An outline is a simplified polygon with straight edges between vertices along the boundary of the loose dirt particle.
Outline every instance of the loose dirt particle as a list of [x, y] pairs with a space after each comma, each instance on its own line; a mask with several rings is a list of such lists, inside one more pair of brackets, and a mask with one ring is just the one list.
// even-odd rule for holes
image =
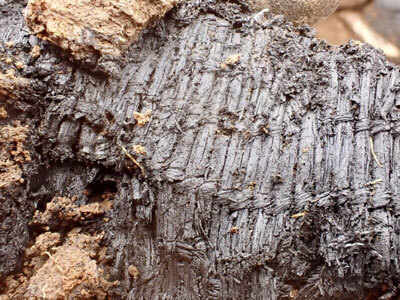
[[128, 268], [129, 275], [130, 274], [134, 279], [135, 280], [137, 279], [140, 273], [139, 272], [138, 268], [136, 266], [132, 265], [131, 264]]
[[231, 233], [235, 233], [235, 234], [239, 233], [239, 227], [231, 227], [230, 232]]
[[17, 69], [23, 69], [24, 67], [24, 66], [23, 62], [19, 61], [16, 61], [14, 64]]
[[8, 125], [0, 128], [0, 188], [9, 188], [17, 184], [23, 183], [22, 172], [21, 168], [23, 164], [29, 162], [31, 159], [29, 151], [25, 150], [25, 142], [27, 138], [28, 126], [23, 126], [17, 121], [14, 126]]
[[4, 119], [8, 117], [8, 114], [4, 107], [0, 107], [0, 118], [3, 118]]
[[43, 213], [36, 212], [32, 220], [33, 224], [39, 224], [44, 225], [48, 223], [53, 219], [57, 219], [65, 221], [77, 221], [95, 217], [101, 215], [105, 213], [107, 209], [111, 208], [112, 204], [108, 198], [103, 200], [104, 203], [100, 203], [96, 202], [80, 206], [74, 203], [77, 199], [77, 197], [54, 197], [51, 201], [46, 204], [46, 209]]
[[6, 74], [0, 73], [0, 99], [5, 98], [18, 99], [20, 94], [24, 93], [24, 92], [29, 90], [29, 82], [27, 79], [19, 77], [15, 77], [14, 74], [15, 74], [15, 70], [11, 69], [6, 72]]
[[144, 113], [134, 112], [134, 119], [136, 120], [139, 127], [143, 127], [147, 122], [149, 122], [152, 111], [151, 110], [147, 110], [146, 113]]
[[254, 192], [256, 187], [257, 183], [256, 181], [252, 181], [248, 184], [247, 188], [251, 190], [253, 192]]
[[311, 147], [309, 146], [305, 148], [304, 147], [301, 151], [303, 152], [301, 153], [306, 153], [310, 151], [311, 149]]
[[292, 288], [289, 295], [291, 299], [295, 299], [296, 298], [298, 294], [298, 290]]
[[35, 45], [30, 52], [30, 55], [34, 58], [35, 58], [39, 57], [41, 53], [40, 52], [40, 47], [37, 45]]
[[144, 147], [141, 145], [135, 145], [134, 144], [133, 149], [137, 154], [141, 154], [143, 155], [147, 153], [145, 147]]
[[35, 243], [32, 247], [26, 249], [25, 253], [26, 257], [29, 257], [40, 256], [45, 252], [51, 250], [52, 248], [60, 243], [60, 233], [46, 232], [37, 237]]
[[235, 64], [240, 60], [241, 56], [240, 54], [233, 54], [226, 58], [226, 59], [223, 63], [222, 62], [220, 66], [222, 69], [226, 69], [229, 66], [231, 66]]
[[15, 70], [13, 69], [8, 69], [7, 71], [6, 69], [5, 76], [8, 78], [13, 79], [17, 78], [15, 76]]

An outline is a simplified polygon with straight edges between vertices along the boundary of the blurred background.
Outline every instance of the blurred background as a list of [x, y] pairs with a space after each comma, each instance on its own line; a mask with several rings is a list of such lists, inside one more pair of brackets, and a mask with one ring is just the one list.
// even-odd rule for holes
[[342, 3], [336, 13], [329, 17], [323, 22], [316, 25], [317, 35], [320, 38], [325, 40], [334, 45], [340, 45], [345, 44], [351, 39], [368, 43], [384, 51], [388, 59], [397, 64], [400, 64], [400, 0], [342, 0]]

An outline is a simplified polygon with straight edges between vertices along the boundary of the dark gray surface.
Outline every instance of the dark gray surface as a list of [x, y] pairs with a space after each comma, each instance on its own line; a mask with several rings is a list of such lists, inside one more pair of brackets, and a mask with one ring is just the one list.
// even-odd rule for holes
[[[200, 11], [190, 2], [169, 15], [130, 49], [119, 77], [107, 78], [101, 74], [93, 75], [62, 58], [56, 49], [41, 42], [42, 56], [36, 61], [28, 61], [23, 43], [37, 43], [36, 39], [8, 27], [24, 28], [17, 4], [5, 4], [0, 11], [9, 9], [0, 20], [0, 51], [11, 52], [2, 43], [10, 39], [15, 41], [14, 55], [25, 61], [28, 67], [20, 74], [32, 79], [35, 93], [20, 102], [27, 106], [14, 116], [32, 125], [31, 149], [34, 159], [26, 173], [26, 188], [21, 190], [22, 196], [7, 197], [0, 192], [2, 203], [0, 223], [7, 226], [11, 222], [26, 235], [6, 235], [11, 226], [0, 234], [0, 272], [3, 276], [18, 267], [18, 253], [22, 253], [29, 236], [33, 238], [41, 229], [32, 227], [28, 236], [28, 222], [35, 205], [40, 209], [55, 195], [78, 196], [80, 204], [88, 202], [82, 191], [88, 186], [100, 193], [108, 188], [118, 192], [106, 224], [102, 217], [89, 223], [67, 225], [106, 232], [105, 244], [109, 253], [107, 271], [121, 283], [112, 293], [112, 299], [288, 299], [291, 289], [298, 290], [297, 299], [363, 299], [373, 290], [379, 298], [383, 282], [389, 287], [389, 294], [395, 294], [399, 278], [399, 192], [400, 175], [399, 70], [384, 60], [382, 54], [367, 46], [347, 45], [337, 51], [317, 40], [307, 28], [294, 29], [279, 18], [270, 19], [263, 28], [257, 26], [233, 4], [202, 3]], [[148, 154], [137, 158], [146, 170], [146, 179], [124, 154], [117, 142], [118, 138], [129, 149], [136, 144], [144, 145]], [[134, 126], [133, 111], [143, 112], [152, 109], [151, 121], [144, 127]], [[236, 65], [223, 69], [220, 65], [229, 55], [241, 53], [241, 59]], [[132, 263], [141, 271], [136, 282], [127, 272]], [[370, 136], [383, 166], [379, 167], [371, 154]], [[65, 231], [70, 227], [51, 226], [53, 231]], [[377, 179], [383, 179], [381, 184], [365, 185]], [[308, 210], [305, 216], [297, 218], [291, 216]], [[230, 233], [231, 227], [239, 227], [239, 233]], [[11, 215], [4, 214], [8, 206], [13, 211]], [[7, 109], [13, 111], [12, 103], [6, 102]], [[22, 204], [13, 207], [16, 199]]]

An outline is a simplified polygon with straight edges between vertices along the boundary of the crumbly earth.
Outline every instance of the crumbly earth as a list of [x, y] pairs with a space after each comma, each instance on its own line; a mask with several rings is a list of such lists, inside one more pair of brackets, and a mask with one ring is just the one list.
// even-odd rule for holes
[[0, 99], [4, 98], [8, 98], [13, 99], [18, 98], [18, 93], [27, 89], [29, 84], [28, 85], [28, 80], [25, 79], [21, 77], [16, 77], [15, 74], [15, 70], [13, 69], [9, 69], [4, 74], [0, 72]]
[[[26, 249], [23, 266], [22, 273], [9, 276], [6, 280], [4, 293], [0, 296], [0, 300], [19, 299], [105, 299], [107, 295], [107, 290], [118, 282], [110, 282], [105, 278], [104, 271], [100, 266], [105, 256], [106, 248], [99, 247], [104, 233], [90, 234], [84, 233], [82, 228], [75, 227], [64, 236], [58, 232], [47, 231], [37, 236], [34, 244]], [[74, 203], [77, 197], [54, 197], [52, 201], [48, 203], [44, 212], [37, 211], [32, 223], [38, 225], [45, 225], [56, 218], [60, 222], [81, 220], [104, 213], [111, 205], [110, 199], [111, 195], [106, 193], [103, 198], [102, 203], [92, 203], [80, 206]], [[45, 226], [43, 228], [50, 228]]]
[[152, 111], [150, 110], [148, 110], [144, 113], [134, 112], [133, 116], [136, 121], [138, 126], [141, 127], [142, 127], [148, 122], [149, 122]]
[[22, 165], [31, 160], [30, 153], [25, 148], [25, 144], [29, 130], [28, 126], [22, 126], [18, 120], [12, 125], [7, 125], [0, 128], [0, 189], [8, 189], [24, 182], [22, 175]]
[[113, 285], [103, 278], [103, 270], [99, 268], [95, 259], [100, 249], [98, 244], [103, 235], [91, 236], [84, 234], [79, 234], [75, 230], [69, 234], [65, 243], [57, 249], [53, 256], [47, 252], [49, 258], [45, 263], [30, 280], [30, 282], [25, 293], [25, 297], [31, 299], [39, 298], [45, 295], [49, 299], [93, 299], [94, 296], [98, 299], [105, 299], [107, 289]]
[[0, 106], [0, 118], [3, 118], [4, 119], [8, 117], [8, 113], [5, 108]]
[[33, 33], [43, 39], [51, 42], [70, 52], [75, 58], [84, 60], [95, 55], [102, 55], [119, 56], [134, 41], [138, 38], [141, 31], [152, 24], [156, 20], [160, 18], [177, 3], [177, 0], [163, 0], [159, 1], [141, 0], [132, 1], [128, 0], [115, 1], [107, 0], [88, 0], [82, 1], [66, 0], [29, 0], [25, 14], [25, 18], [28, 26]]
[[91, 203], [84, 205], [78, 205], [74, 203], [77, 199], [76, 197], [54, 197], [51, 201], [46, 204], [46, 209], [42, 214], [37, 210], [32, 220], [32, 224], [41, 225], [46, 225], [55, 219], [61, 221], [81, 221], [86, 219], [91, 218], [104, 214], [106, 210], [110, 208], [112, 204], [109, 199], [110, 198], [105, 197], [102, 202], [98, 203], [98, 202]]
[[103, 236], [102, 234], [92, 236], [79, 232], [81, 228], [74, 228], [67, 236], [65, 241], [60, 247], [60, 233], [47, 232], [38, 236], [34, 245], [26, 250], [25, 256], [26, 260], [24, 264], [23, 273], [8, 277], [6, 281], [6, 291], [0, 299], [4, 300], [11, 299], [52, 299], [56, 300], [60, 299], [105, 299], [107, 294], [107, 290], [116, 283], [108, 282], [104, 277], [103, 270], [99, 267], [97, 262], [104, 253], [104, 249], [100, 248], [99, 243]]

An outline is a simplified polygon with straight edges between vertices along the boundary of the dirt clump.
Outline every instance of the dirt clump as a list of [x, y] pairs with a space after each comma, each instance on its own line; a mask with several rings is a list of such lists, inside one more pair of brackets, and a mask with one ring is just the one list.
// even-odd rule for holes
[[103, 201], [99, 203], [99, 202], [90, 203], [85, 205], [79, 205], [75, 203], [78, 197], [54, 197], [51, 201], [46, 204], [46, 210], [43, 212], [36, 211], [34, 216], [32, 220], [32, 224], [41, 225], [45, 225], [50, 224], [54, 222], [59, 223], [60, 221], [69, 222], [80, 221], [96, 217], [103, 214], [111, 207], [112, 203], [108, 198], [103, 199]]
[[139, 154], [143, 155], [147, 153], [146, 148], [141, 145], [135, 145], [134, 144], [133, 149], [137, 154]]
[[226, 59], [222, 64], [221, 62], [220, 66], [222, 69], [226, 69], [229, 66], [231, 66], [235, 64], [240, 60], [241, 56], [240, 54], [233, 54], [226, 58]]
[[18, 275], [8, 277], [6, 281], [6, 290], [1, 300], [16, 299], [94, 299], [105, 299], [109, 288], [116, 284], [116, 282], [110, 282], [105, 279], [103, 270], [98, 265], [97, 261], [104, 252], [99, 244], [104, 234], [92, 236], [84, 233], [80, 233], [81, 228], [75, 228], [69, 232], [64, 242], [61, 246], [57, 246], [60, 242], [60, 234], [50, 232], [46, 232], [38, 236], [34, 245], [26, 250], [25, 255], [26, 260], [24, 264], [23, 273]]
[[5, 108], [0, 106], [0, 118], [3, 118], [4, 119], [8, 117], [8, 113]]
[[131, 42], [137, 40], [141, 31], [152, 24], [156, 20], [160, 18], [178, 2], [174, 0], [167, 0], [157, 1], [141, 0], [133, 1], [125, 0], [119, 1], [101, 0], [97, 1], [49, 0], [29, 0], [25, 15], [25, 20], [31, 31], [40, 38], [49, 41], [65, 50], [69, 51], [76, 59], [85, 60], [100, 55], [118, 56], [127, 49]]
[[31, 49], [30, 55], [34, 58], [38, 58], [41, 54], [40, 50], [40, 46], [36, 45]]
[[70, 298], [81, 299], [91, 299], [96, 296], [99, 299], [106, 299], [107, 289], [114, 285], [103, 278], [103, 270], [98, 267], [95, 259], [99, 250], [99, 242], [102, 238], [102, 235], [92, 236], [85, 234], [81, 234], [74, 230], [69, 234], [65, 243], [57, 249], [54, 255], [48, 254], [49, 258], [45, 264], [41, 267], [31, 279], [25, 294], [26, 298], [40, 298], [45, 294], [47, 299], [66, 299]]
[[0, 72], [0, 99], [18, 99], [20, 96], [25, 91], [29, 90], [29, 82], [27, 79], [20, 77], [15, 76], [15, 71], [14, 69], [10, 69], [3, 73]]
[[141, 127], [142, 127], [148, 122], [149, 122], [152, 111], [150, 110], [148, 110], [144, 113], [134, 112], [133, 116], [136, 121], [138, 126]]
[[[1, 300], [16, 299], [105, 299], [109, 289], [118, 283], [108, 281], [101, 266], [105, 260], [106, 248], [100, 246], [104, 233], [85, 232], [82, 227], [76, 226], [78, 221], [90, 219], [103, 214], [112, 207], [111, 193], [105, 193], [101, 196], [102, 202], [90, 203], [83, 206], [76, 203], [77, 197], [55, 197], [46, 205], [46, 209], [42, 213], [38, 210], [31, 221], [31, 225], [46, 231], [38, 235], [32, 245], [25, 250], [22, 272], [18, 274], [7, 277]], [[61, 228], [65, 228], [70, 225], [74, 228], [63, 234]], [[52, 232], [55, 228], [59, 232]]]
[[22, 126], [18, 120], [12, 125], [7, 125], [1, 128], [0, 129], [0, 189], [7, 189], [24, 182], [22, 175], [22, 165], [30, 161], [31, 160], [30, 153], [25, 148], [25, 144], [29, 130], [28, 126]]
[[11, 275], [6, 279], [5, 284], [5, 289], [4, 294], [0, 296], [0, 300], [17, 299], [22, 299], [26, 289], [29, 284], [29, 277], [31, 277], [35, 271], [40, 269], [44, 265], [48, 258], [43, 254], [60, 243], [60, 234], [51, 232], [47, 232], [38, 236], [34, 244], [29, 248], [25, 249], [25, 256], [26, 260], [23, 265], [22, 273], [15, 275]]

